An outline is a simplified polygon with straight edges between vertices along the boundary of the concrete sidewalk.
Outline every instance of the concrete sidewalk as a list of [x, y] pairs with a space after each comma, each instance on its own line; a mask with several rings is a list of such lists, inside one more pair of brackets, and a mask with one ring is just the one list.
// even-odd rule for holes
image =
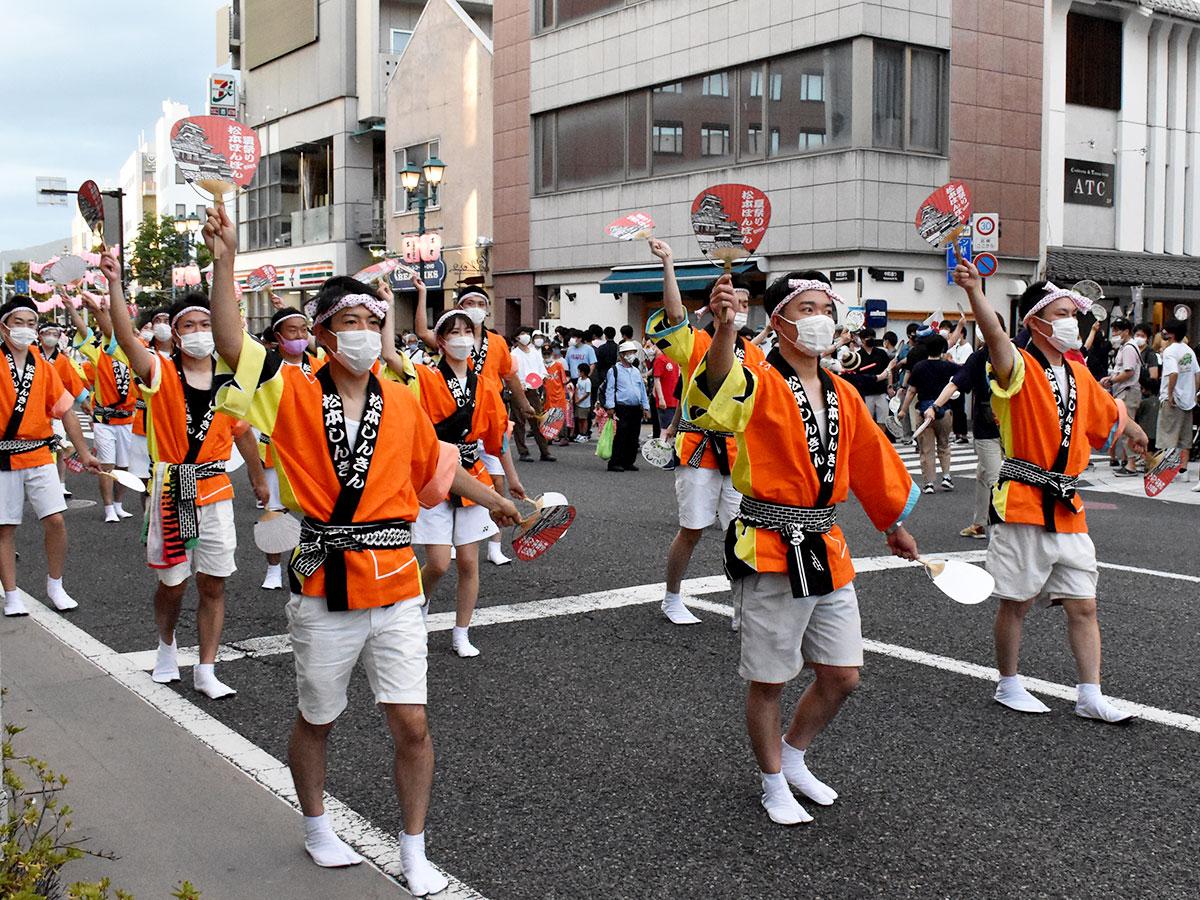
[[113, 884], [144, 900], [164, 899], [186, 878], [202, 892], [203, 900], [239, 900], [272, 897], [398, 898], [409, 894], [368, 863], [348, 869], [328, 870], [313, 865], [304, 850], [300, 814], [53, 635], [32, 618], [0, 619], [1, 678], [8, 691], [3, 708], [4, 723], [26, 727], [14, 744], [17, 754], [36, 756], [70, 780], [62, 800], [73, 808], [74, 838], [87, 838], [86, 848], [116, 853], [118, 861], [88, 858], [68, 865], [63, 872], [65, 883], [109, 876]]

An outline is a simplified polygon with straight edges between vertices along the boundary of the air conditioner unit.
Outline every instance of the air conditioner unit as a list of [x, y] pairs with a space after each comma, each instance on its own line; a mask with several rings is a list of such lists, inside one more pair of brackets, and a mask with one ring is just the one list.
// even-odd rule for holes
[[546, 318], [552, 320], [557, 320], [561, 318], [561, 302], [558, 296], [556, 295], [547, 300]]

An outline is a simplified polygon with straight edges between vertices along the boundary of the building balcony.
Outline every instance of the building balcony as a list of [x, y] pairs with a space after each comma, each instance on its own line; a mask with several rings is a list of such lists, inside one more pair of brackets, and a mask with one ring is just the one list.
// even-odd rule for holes
[[291, 213], [291, 246], [298, 246], [328, 242], [332, 239], [333, 231], [333, 209], [330, 205]]
[[386, 221], [384, 197], [376, 197], [372, 201], [348, 204], [350, 221], [349, 233], [354, 236], [360, 246], [386, 243]]

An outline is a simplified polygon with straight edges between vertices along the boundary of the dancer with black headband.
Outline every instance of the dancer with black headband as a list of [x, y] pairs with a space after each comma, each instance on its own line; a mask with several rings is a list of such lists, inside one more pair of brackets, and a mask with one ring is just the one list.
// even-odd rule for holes
[[420, 571], [412, 549], [412, 527], [421, 506], [436, 507], [450, 490], [487, 508], [500, 524], [513, 524], [520, 518], [514, 505], [466, 473], [455, 446], [442, 444], [410, 389], [374, 375], [387, 305], [372, 288], [346, 276], [327, 280], [308, 310], [315, 339], [326, 351], [327, 365], [314, 373], [287, 364], [244, 333], [234, 291], [236, 230], [222, 207], [209, 210], [203, 236], [210, 247], [223, 250], [214, 264], [213, 303], [214, 332], [223, 372], [232, 372], [218, 394], [218, 406], [269, 435], [287, 506], [304, 516], [300, 544], [291, 563], [292, 595], [287, 608], [300, 707], [289, 744], [288, 759], [305, 822], [305, 847], [318, 866], [337, 867], [360, 863], [362, 858], [335, 835], [324, 809], [326, 746], [333, 724], [345, 707], [349, 680], [359, 657], [394, 740], [396, 788], [404, 818], [400, 863], [411, 894], [422, 896], [446, 889], [448, 879], [427, 860], [424, 833], [434, 767], [433, 749], [425, 715], [427, 652]]
[[22, 523], [25, 504], [27, 500], [42, 523], [48, 567], [47, 596], [60, 612], [79, 606], [62, 585], [67, 552], [67, 531], [62, 515], [67, 506], [52, 455], [59, 442], [51, 423], [59, 419], [85, 467], [98, 472], [98, 464], [86, 446], [80, 425], [71, 411], [74, 397], [66, 390], [54, 366], [30, 348], [37, 342], [38, 315], [35, 303], [28, 296], [17, 296], [0, 307], [0, 335], [8, 376], [0, 375], [0, 575], [5, 593], [4, 616], [23, 616], [29, 614], [16, 583], [15, 529]]
[[[833, 339], [839, 298], [822, 272], [795, 272], [776, 279], [764, 298], [780, 345], [757, 365], [738, 359], [736, 315], [740, 305], [729, 276], [722, 276], [713, 291], [710, 306], [717, 324], [710, 349], [694, 375], [686, 401], [698, 427], [734, 433], [739, 445], [733, 480], [744, 499], [726, 538], [726, 569], [733, 582], [734, 605], [741, 615], [740, 675], [748, 682], [747, 725], [763, 783], [762, 802], [773, 822], [789, 825], [812, 820], [789, 790], [789, 784], [820, 805], [831, 805], [839, 795], [810, 772], [805, 753], [857, 685], [864, 654], [851, 553], [837, 522], [837, 507], [852, 491], [894, 555], [915, 560], [918, 546], [903, 524], [920, 495], [900, 458], [876, 424], [856, 388], [819, 366]], [[780, 699], [784, 686], [808, 666], [816, 677], [801, 696], [783, 740], [780, 735]], [[805, 439], [780, 441], [780, 435], [803, 435]]]
[[1085, 365], [1064, 357], [1081, 344], [1077, 314], [1091, 310], [1092, 300], [1044, 281], [1032, 284], [1021, 296], [1018, 309], [1031, 340], [1023, 350], [1014, 346], [984, 293], [979, 273], [972, 263], [961, 260], [954, 273], [955, 282], [965, 291], [988, 348], [993, 411], [998, 422], [1004, 455], [992, 500], [987, 568], [995, 578], [999, 605], [993, 630], [1000, 677], [994, 699], [1008, 708], [1025, 713], [1047, 713], [1051, 709], [1023, 686], [1017, 674], [1023, 622], [1034, 601], [1063, 606], [1078, 676], [1076, 715], [1118, 724], [1131, 716], [1111, 704], [1100, 692], [1101, 638], [1097, 615], [1098, 566], [1076, 482], [1089, 463], [1092, 448], [1104, 450], [1123, 437], [1132, 452], [1145, 455], [1148, 439], [1124, 407], [1102, 388]]
[[224, 618], [225, 580], [236, 571], [233, 487], [225, 470], [236, 440], [257, 498], [266, 503], [268, 491], [253, 437], [246, 424], [213, 409], [216, 385], [209, 299], [192, 292], [174, 302], [168, 312], [174, 343], [180, 348], [168, 358], [142, 345], [130, 319], [121, 284], [119, 263], [111, 252], [103, 253], [100, 268], [108, 280], [113, 331], [136, 377], [147, 406], [147, 437], [153, 472], [146, 541], [148, 564], [159, 576], [154, 602], [159, 641], [152, 679], [161, 684], [180, 680], [175, 633], [189, 579], [194, 573], [198, 595], [199, 663], [193, 671], [193, 688], [214, 700], [237, 693], [215, 676], [215, 663]]

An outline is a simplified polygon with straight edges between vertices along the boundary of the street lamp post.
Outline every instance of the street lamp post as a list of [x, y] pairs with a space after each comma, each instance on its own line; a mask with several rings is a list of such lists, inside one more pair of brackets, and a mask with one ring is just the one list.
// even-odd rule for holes
[[[173, 226], [177, 233], [184, 237], [186, 253], [186, 262], [191, 263], [192, 253], [195, 246], [195, 236], [201, 226], [199, 218], [194, 212], [184, 217], [176, 217], [173, 221]], [[172, 272], [172, 299], [176, 294], [176, 288], [174, 275]]]
[[[124, 226], [123, 211], [123, 200], [125, 193], [123, 189], [104, 190], [100, 191], [101, 195], [114, 198], [117, 202], [117, 215], [122, 231], [118, 260], [120, 266], [121, 280], [124, 284], [125, 268], [125, 251], [123, 230]], [[41, 188], [38, 193], [45, 195], [62, 196], [78, 194], [78, 190], [74, 190], [50, 188]]]
[[400, 173], [401, 185], [409, 194], [408, 207], [411, 208], [415, 195], [415, 199], [418, 215], [418, 236], [425, 234], [425, 217], [429, 191], [423, 187], [426, 183], [436, 190], [442, 181], [445, 168], [445, 163], [435, 156], [428, 159], [420, 169], [410, 161]]

